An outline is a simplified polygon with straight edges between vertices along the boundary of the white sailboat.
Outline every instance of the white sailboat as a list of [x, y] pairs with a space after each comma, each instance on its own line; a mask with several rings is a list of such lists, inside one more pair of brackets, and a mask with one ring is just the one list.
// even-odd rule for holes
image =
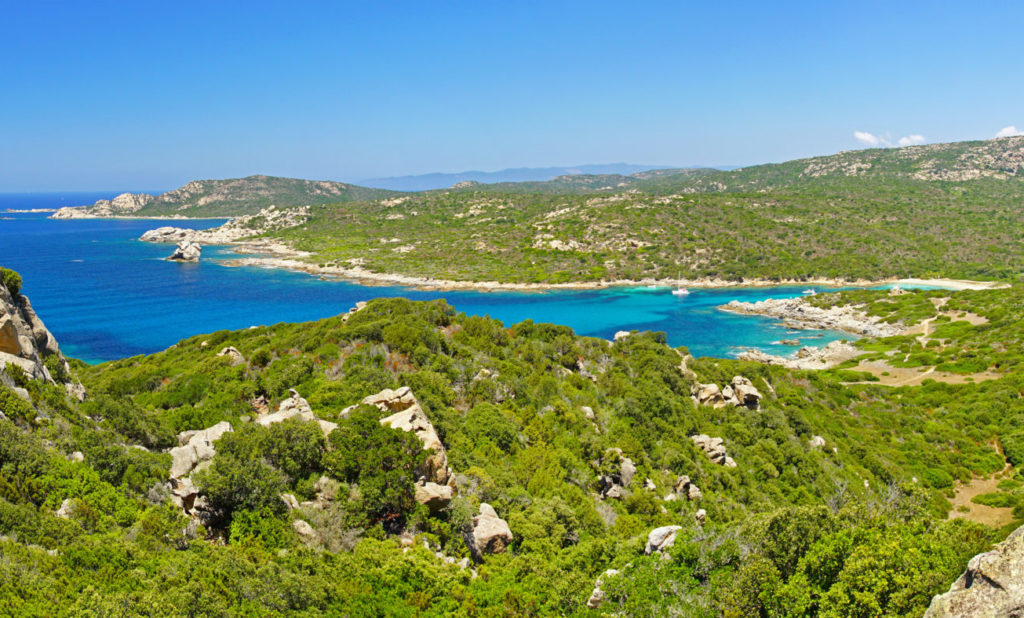
[[680, 283], [681, 280], [680, 273], [677, 273], [677, 287], [672, 290], [672, 295], [679, 297], [686, 296], [691, 292], [686, 288], [681, 286]]
[[807, 288], [809, 289], [805, 289], [802, 293], [806, 295], [814, 295], [818, 292], [813, 288]]

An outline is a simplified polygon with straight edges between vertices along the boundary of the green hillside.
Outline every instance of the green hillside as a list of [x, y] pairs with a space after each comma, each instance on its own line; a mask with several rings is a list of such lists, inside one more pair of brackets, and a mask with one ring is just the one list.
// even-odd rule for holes
[[[315, 181], [257, 175], [235, 179], [193, 181], [178, 189], [155, 196], [144, 194], [125, 194], [112, 200], [102, 200], [84, 209], [82, 213], [94, 216], [155, 216], [216, 217], [254, 214], [271, 205], [281, 208], [307, 205], [375, 199], [391, 195], [395, 192], [330, 181]], [[62, 209], [66, 212], [73, 209]]]
[[[319, 206], [306, 224], [274, 234], [312, 255], [308, 262], [343, 267], [358, 265], [370, 271], [452, 280], [544, 283], [709, 277], [729, 280], [835, 278], [850, 280], [926, 276], [1013, 280], [1024, 270], [1024, 137], [987, 141], [862, 151], [733, 171], [654, 175], [631, 188], [589, 192], [550, 185], [542, 191], [473, 186], [458, 190], [412, 194], [383, 200]], [[567, 177], [574, 182], [606, 186], [598, 177]]]
[[[1024, 287], [978, 292], [859, 293], [819, 297], [818, 305], [853, 303], [908, 325], [946, 317], [923, 343], [896, 338], [858, 343], [866, 350], [922, 369], [931, 362], [968, 377], [981, 369], [996, 373], [995, 379], [894, 388], [879, 384], [853, 366], [817, 373], [731, 360], [687, 358], [685, 349], [670, 349], [659, 333], [637, 333], [614, 343], [577, 336], [567, 327], [527, 322], [507, 327], [491, 319], [461, 315], [442, 301], [377, 300], [349, 315], [313, 322], [198, 335], [160, 353], [91, 366], [72, 363], [89, 392], [85, 403], [73, 403], [62, 390], [7, 371], [0, 387], [0, 597], [9, 612], [20, 615], [584, 615], [599, 575], [605, 599], [601, 611], [637, 615], [738, 616], [921, 615], [933, 595], [945, 591], [974, 556], [1024, 520], [1024, 479], [1011, 467], [996, 492], [974, 498], [1009, 515], [1002, 531], [946, 515], [957, 484], [997, 472], [1024, 457], [1024, 378], [1018, 358]], [[409, 386], [447, 452], [455, 497], [433, 512], [413, 498], [427, 454], [409, 434], [376, 422], [388, 413], [359, 403], [368, 395]], [[208, 428], [226, 420], [234, 430], [213, 442], [217, 455], [191, 475], [203, 500], [191, 520], [169, 501], [167, 479], [178, 432]], [[467, 541], [481, 502], [492, 506], [514, 535], [505, 552], [474, 556]], [[696, 405], [690, 395], [694, 384], [735, 384], [734, 376], [748, 378], [761, 397], [750, 407]], [[272, 425], [253, 422], [292, 398], [290, 388], [306, 399], [317, 419], [338, 424], [325, 438], [319, 423], [296, 418]], [[717, 464], [690, 439], [698, 433], [720, 438], [734, 467]], [[673, 547], [646, 554], [648, 532], [669, 525], [680, 526]], [[700, 495], [674, 492], [684, 474]], [[31, 403], [18, 399], [11, 388], [27, 388]], [[624, 457], [636, 471], [627, 480]]]

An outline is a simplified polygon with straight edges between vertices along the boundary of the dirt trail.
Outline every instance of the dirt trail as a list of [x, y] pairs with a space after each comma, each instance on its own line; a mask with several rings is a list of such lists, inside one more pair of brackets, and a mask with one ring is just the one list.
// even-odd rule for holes
[[[948, 518], [950, 519], [963, 518], [994, 527], [1001, 527], [1011, 523], [1014, 519], [1011, 508], [994, 507], [973, 503], [972, 498], [979, 495], [998, 491], [998, 482], [1008, 476], [1011, 471], [1011, 467], [1008, 463], [1002, 471], [989, 478], [976, 478], [966, 485], [957, 485], [956, 492]], [[960, 506], [969, 508], [967, 512], [957, 511]]]

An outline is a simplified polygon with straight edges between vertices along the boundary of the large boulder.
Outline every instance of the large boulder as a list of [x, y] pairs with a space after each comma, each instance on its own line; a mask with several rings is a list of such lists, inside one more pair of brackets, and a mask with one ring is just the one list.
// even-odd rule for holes
[[448, 485], [442, 485], [424, 480], [422, 480], [416, 483], [415, 490], [415, 499], [420, 504], [426, 505], [431, 513], [437, 513], [446, 507], [451, 501], [453, 497], [454, 491], [452, 487]]
[[648, 540], [645, 547], [645, 554], [649, 555], [656, 552], [662, 552], [669, 547], [673, 546], [678, 532], [683, 527], [676, 525], [670, 525], [657, 528], [651, 531], [648, 536]]
[[1024, 527], [1020, 527], [991, 551], [974, 556], [968, 563], [966, 570], [946, 594], [934, 596], [924, 618], [979, 617], [1024, 617]]
[[194, 430], [181, 433], [178, 437], [180, 446], [170, 449], [172, 464], [169, 474], [171, 479], [180, 479], [188, 475], [203, 463], [212, 459], [216, 453], [213, 443], [225, 433], [232, 431], [231, 425], [225, 420], [211, 427], [203, 430]]
[[[421, 472], [426, 480], [445, 486], [451, 476], [445, 448], [438, 435], [436, 430], [428, 418], [409, 387], [403, 387], [397, 390], [386, 389], [377, 394], [363, 398], [362, 404], [375, 406], [383, 412], [392, 412], [392, 414], [380, 420], [381, 424], [389, 425], [393, 428], [412, 432], [420, 439], [424, 449], [433, 451]], [[354, 407], [343, 410], [342, 415], [346, 416]]]
[[229, 358], [232, 366], [236, 366], [245, 364], [246, 360], [242, 354], [233, 346], [229, 346], [222, 349], [217, 355], [219, 357], [223, 357], [225, 356]]
[[742, 406], [756, 410], [762, 397], [761, 393], [756, 389], [748, 378], [741, 376], [735, 376], [732, 380], [731, 384], [735, 406]]
[[624, 489], [630, 485], [636, 473], [636, 466], [630, 458], [624, 456], [622, 450], [618, 448], [608, 448], [603, 455], [601, 468], [607, 472], [599, 477], [600, 491], [600, 497], [618, 499], [624, 495]]
[[467, 540], [472, 553], [477, 560], [481, 560], [484, 554], [495, 554], [502, 553], [513, 540], [513, 535], [506, 521], [500, 518], [492, 507], [486, 503], [482, 503], [479, 510], [479, 514], [472, 519], [472, 531]]
[[191, 241], [185, 240], [178, 243], [174, 252], [167, 259], [172, 261], [185, 262], [197, 262], [200, 260], [202, 248], [198, 243]]

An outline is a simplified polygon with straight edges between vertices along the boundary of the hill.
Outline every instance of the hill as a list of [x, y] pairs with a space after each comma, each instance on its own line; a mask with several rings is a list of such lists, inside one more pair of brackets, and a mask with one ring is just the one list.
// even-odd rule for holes
[[568, 167], [512, 168], [489, 172], [475, 170], [453, 173], [439, 173], [366, 179], [357, 182], [366, 186], [407, 192], [449, 188], [459, 183], [469, 182], [482, 184], [532, 182], [551, 180], [559, 176], [574, 175], [628, 175], [657, 167], [620, 163], [610, 164], [588, 164]]
[[311, 255], [294, 264], [311, 271], [373, 280], [400, 274], [405, 282], [429, 284], [433, 281], [527, 284], [601, 283], [650, 280], [765, 281], [824, 279], [846, 281], [935, 276], [1011, 280], [1024, 271], [1024, 219], [1020, 215], [1024, 194], [1024, 137], [988, 141], [864, 151], [732, 171], [654, 172], [632, 177], [572, 176], [541, 183], [478, 185], [365, 202], [316, 206], [305, 224], [270, 234]]
[[101, 200], [90, 206], [61, 208], [52, 218], [63, 218], [130, 216], [135, 217], [160, 216], [185, 217], [212, 217], [254, 214], [271, 205], [286, 207], [373, 199], [391, 195], [388, 191], [329, 181], [314, 181], [256, 175], [238, 179], [193, 181], [178, 189], [155, 196], [143, 193], [136, 194], [126, 193], [109, 200]]
[[[971, 555], [986, 550], [1024, 518], [1020, 478], [1012, 466], [1021, 462], [1024, 377], [1013, 349], [991, 346], [990, 335], [1018, 342], [1024, 288], [980, 292], [836, 295], [814, 299], [821, 306], [851, 304], [909, 328], [946, 317], [923, 353], [904, 337], [864, 341], [869, 354], [910, 345], [910, 361], [935, 347], [949, 371], [973, 371], [971, 358], [997, 364], [997, 379], [896, 388], [854, 382], [871, 377], [852, 367], [812, 373], [741, 360], [693, 359], [655, 333], [634, 333], [612, 342], [577, 336], [567, 327], [527, 322], [507, 327], [491, 319], [461, 315], [442, 301], [376, 300], [330, 320], [197, 335], [163, 352], [92, 366], [70, 363], [89, 393], [81, 404], [58, 386], [6, 367], [0, 380], [0, 549], [5, 571], [0, 590], [5, 607], [17, 615], [147, 614], [583, 614], [592, 606], [633, 615], [919, 615], [964, 569]], [[974, 499], [1009, 516], [1002, 531], [948, 515], [961, 489], [998, 472], [998, 488]], [[962, 313], [986, 319], [985, 325], [950, 317]]]

